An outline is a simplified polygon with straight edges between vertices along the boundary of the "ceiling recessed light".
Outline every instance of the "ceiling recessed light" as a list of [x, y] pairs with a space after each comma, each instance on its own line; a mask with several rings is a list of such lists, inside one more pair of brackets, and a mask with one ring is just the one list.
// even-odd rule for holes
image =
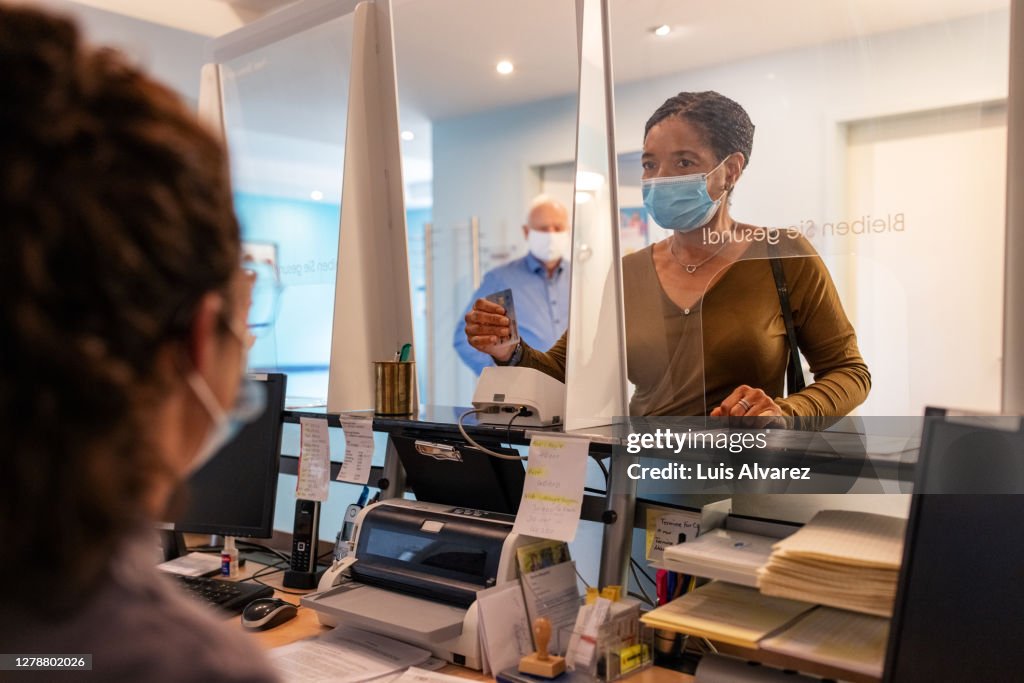
[[406, 141], [410, 141], [414, 140], [415, 136], [413, 132], [408, 130], [404, 130], [406, 131], [402, 131], [400, 135], [402, 140]]
[[313, 190], [310, 194], [310, 198], [315, 201], [319, 201], [323, 199], [323, 193], [318, 190]]
[[653, 34], [659, 37], [663, 37], [670, 34], [672, 30], [670, 26], [666, 24], [663, 24], [652, 29], [651, 29]]
[[505, 60], [500, 60], [496, 65], [496, 70], [499, 74], [503, 75], [507, 75], [511, 74], [514, 70], [514, 66], [511, 61]]

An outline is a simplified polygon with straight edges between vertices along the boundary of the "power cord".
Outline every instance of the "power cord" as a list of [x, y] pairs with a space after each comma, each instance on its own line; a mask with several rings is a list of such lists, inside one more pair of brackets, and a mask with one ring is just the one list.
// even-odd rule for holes
[[574, 563], [574, 570], [577, 576], [586, 588], [591, 588], [592, 586], [587, 582]]
[[637, 585], [646, 603], [652, 607], [657, 607], [657, 604], [649, 595], [643, 585], [638, 574], [637, 575], [636, 561], [631, 559], [630, 568]]
[[235, 542], [240, 546], [241, 546], [259, 551], [265, 552], [275, 556], [286, 562], [290, 562], [290, 556], [280, 551], [263, 544], [242, 540], [240, 539]]
[[514, 450], [511, 438], [511, 429], [512, 425], [516, 419], [520, 416], [521, 412], [520, 410], [513, 414], [507, 425], [506, 430], [506, 440], [508, 443], [510, 449]]
[[[505, 460], [520, 461], [527, 460], [527, 456], [514, 456], [496, 452], [480, 444], [467, 433], [463, 422], [466, 417], [472, 414], [494, 413], [498, 410], [489, 408], [487, 409], [472, 409], [464, 412], [458, 417], [457, 424], [460, 433], [467, 443], [487, 454], [493, 457]], [[518, 412], [513, 416], [513, 420], [521, 414], [524, 409], [520, 408]], [[509, 432], [511, 427], [511, 420], [509, 426]]]
[[652, 585], [656, 585], [655, 579], [633, 558], [630, 558], [631, 564], [635, 569], [640, 571], [640, 572]]
[[595, 461], [602, 472], [605, 480], [606, 488], [608, 487], [608, 483], [610, 478], [610, 474], [601, 457], [595, 454], [591, 454], [591, 456]]

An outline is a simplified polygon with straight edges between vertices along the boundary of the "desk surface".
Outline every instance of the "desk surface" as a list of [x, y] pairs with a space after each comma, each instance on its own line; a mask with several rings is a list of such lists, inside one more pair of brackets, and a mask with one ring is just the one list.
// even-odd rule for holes
[[[745, 659], [757, 661], [784, 669], [801, 670], [807, 674], [871, 683], [878, 679], [783, 655], [757, 650], [728, 646], [718, 643], [719, 651]], [[283, 625], [264, 631], [249, 631], [241, 627], [237, 617], [227, 617], [249, 636], [258, 640], [263, 647], [269, 649], [285, 645], [326, 632], [330, 627], [321, 626], [313, 609], [300, 607], [296, 617]], [[692, 683], [693, 676], [666, 669], [654, 667], [623, 680], [629, 683]], [[275, 588], [275, 596], [298, 605], [300, 595], [285, 592], [281, 584], [282, 572], [265, 576], [265, 582]], [[447, 665], [442, 672], [476, 681], [493, 681], [477, 672], [457, 665]], [[242, 571], [241, 578], [249, 576], [264, 566], [250, 561]]]
[[[262, 646], [269, 649], [321, 634], [329, 629], [318, 622], [316, 614], [312, 609], [300, 607], [296, 617], [283, 625], [264, 631], [249, 631], [243, 628], [234, 616], [227, 618], [237, 624], [237, 628], [259, 641]], [[660, 668], [651, 668], [625, 680], [631, 683], [689, 683], [694, 680], [691, 676]], [[296, 604], [301, 596], [282, 592], [281, 580], [282, 572], [265, 576], [265, 583], [276, 587], [275, 596]], [[476, 671], [453, 665], [448, 665], [441, 672], [477, 681], [493, 681]], [[241, 574], [241, 578], [245, 578], [263, 566], [248, 561]]]

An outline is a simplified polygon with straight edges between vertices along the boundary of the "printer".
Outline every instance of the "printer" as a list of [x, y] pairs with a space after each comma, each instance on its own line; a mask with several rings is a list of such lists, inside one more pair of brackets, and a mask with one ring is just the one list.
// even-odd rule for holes
[[300, 603], [316, 612], [320, 623], [329, 626], [347, 625], [378, 633], [430, 650], [436, 657], [477, 670], [481, 668], [476, 599], [476, 592], [517, 579], [517, 548], [541, 540], [512, 533], [514, 516], [440, 504], [392, 498], [365, 507], [356, 519], [353, 539], [354, 555], [335, 565], [338, 576], [326, 575], [319, 592], [303, 597]]

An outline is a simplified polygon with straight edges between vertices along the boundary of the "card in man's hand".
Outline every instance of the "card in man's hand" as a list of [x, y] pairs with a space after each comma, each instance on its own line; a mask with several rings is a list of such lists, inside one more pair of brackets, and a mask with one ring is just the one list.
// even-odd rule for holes
[[515, 345], [519, 342], [520, 336], [518, 331], [517, 320], [512, 291], [511, 289], [506, 289], [483, 297], [489, 301], [497, 304], [501, 306], [505, 309], [505, 314], [509, 321], [511, 336], [507, 338], [499, 338], [499, 346]]

